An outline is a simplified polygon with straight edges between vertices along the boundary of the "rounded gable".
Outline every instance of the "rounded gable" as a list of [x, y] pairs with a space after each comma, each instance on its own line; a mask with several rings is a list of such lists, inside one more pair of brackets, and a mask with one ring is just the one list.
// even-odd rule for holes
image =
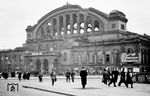
[[[52, 37], [57, 37], [61, 35], [68, 35], [73, 34], [77, 36], [80, 35], [84, 35], [82, 34], [87, 33], [90, 35], [95, 32], [96, 33], [100, 32], [105, 31], [107, 27], [108, 21], [109, 16], [108, 15], [93, 8], [89, 8], [85, 9], [82, 8], [78, 5], [72, 5], [68, 4], [61, 7], [55, 9], [45, 15], [40, 19], [36, 25], [36, 26], [33, 31], [34, 39], [39, 38], [46, 38], [47, 36]], [[56, 35], [58, 36], [55, 36]]]

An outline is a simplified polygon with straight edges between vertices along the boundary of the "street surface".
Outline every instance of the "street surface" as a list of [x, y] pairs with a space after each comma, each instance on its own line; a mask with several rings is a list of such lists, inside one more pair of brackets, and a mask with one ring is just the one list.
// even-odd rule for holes
[[[31, 79], [29, 80], [22, 80], [20, 81], [16, 78], [8, 78], [8, 80], [0, 79], [0, 96], [150, 96], [150, 84], [148, 84], [134, 83], [133, 88], [126, 88], [124, 84], [123, 83], [121, 87], [113, 87], [113, 84], [109, 87], [101, 82], [101, 77], [97, 76], [89, 76], [87, 82], [85, 89], [82, 89], [81, 83], [79, 77], [76, 77], [75, 82], [66, 83], [65, 78], [61, 76], [62, 77], [56, 77], [58, 78], [54, 86], [51, 85], [51, 79], [48, 77], [44, 77], [42, 82], [40, 84], [37, 77], [31, 77]], [[18, 91], [16, 90], [13, 92], [9, 90], [8, 92], [7, 89], [7, 84], [10, 83], [15, 83], [19, 85], [19, 89]], [[16, 86], [15, 87], [16, 89]]]

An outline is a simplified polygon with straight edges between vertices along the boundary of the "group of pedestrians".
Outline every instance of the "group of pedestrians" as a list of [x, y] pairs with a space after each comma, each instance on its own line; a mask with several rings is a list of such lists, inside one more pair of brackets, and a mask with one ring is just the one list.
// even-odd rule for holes
[[74, 81], [75, 72], [72, 70], [71, 73], [68, 69], [67, 72], [65, 74], [66, 78], [66, 82], [70, 82], [70, 76], [73, 83]]
[[9, 76], [13, 78], [14, 77], [16, 77], [16, 73], [18, 75], [18, 79], [20, 82], [22, 78], [25, 80], [29, 80], [30, 78], [30, 72], [24, 72], [23, 75], [21, 71], [16, 72], [12, 71], [14, 72], [2, 72], [0, 73], [0, 77], [4, 77], [2, 78], [7, 79]]
[[20, 82], [23, 77], [23, 80], [29, 80], [30, 78], [30, 72], [24, 72], [23, 75], [21, 71], [18, 72], [18, 78]]
[[[82, 88], [85, 88], [85, 86], [87, 83], [87, 75], [88, 75], [86, 70], [83, 66], [80, 72], [81, 80]], [[72, 81], [73, 83], [75, 78], [75, 73], [72, 69], [71, 73], [68, 69], [65, 73], [66, 78], [66, 82], [70, 82], [70, 76]], [[52, 86], [54, 86], [54, 84], [57, 80], [56, 73], [54, 69], [53, 68], [51, 73], [50, 71], [51, 83], [52, 81]], [[42, 77], [44, 76], [40, 73], [39, 72], [38, 79], [39, 77], [39, 82], [42, 82]]]
[[[117, 69], [118, 68], [113, 68], [113, 70], [110, 70], [109, 67], [106, 71], [106, 69], [104, 69], [103, 74], [102, 82], [107, 85], [110, 86], [111, 84], [115, 85], [113, 86], [116, 87], [116, 82], [117, 84], [119, 73], [120, 75], [120, 81], [118, 82], [118, 86], [122, 86], [121, 85], [123, 82], [128, 89], [128, 87], [129, 83], [131, 86], [131, 88], [133, 88], [133, 84], [131, 72], [128, 70], [127, 74], [124, 70], [124, 67], [120, 73], [119, 72]], [[82, 88], [84, 89], [87, 83], [87, 74], [88, 76], [87, 70], [83, 67], [82, 67], [80, 72], [81, 82]], [[68, 70], [65, 72], [66, 82], [70, 82], [71, 79], [73, 83], [74, 82], [75, 76], [75, 72], [73, 70], [71, 71]], [[30, 72], [24, 72], [22, 76], [22, 74], [19, 70], [18, 74], [18, 78], [20, 82], [21, 78], [29, 80], [30, 78]], [[51, 80], [52, 82], [52, 86], [54, 86], [54, 84], [57, 80], [56, 73], [54, 69], [52, 69], [52, 70], [49, 75], [50, 75]], [[39, 82], [42, 82], [43, 81], [42, 77], [43, 79], [43, 74], [41, 73], [38, 74]], [[0, 74], [2, 75], [0, 76], [4, 76], [2, 77], [6, 79], [8, 78], [8, 74], [4, 72]]]
[[7, 79], [9, 76], [8, 72], [1, 72], [0, 74], [0, 78], [3, 77], [5, 79]]
[[[53, 71], [49, 73], [51, 74], [49, 74], [51, 78], [52, 84], [53, 87], [54, 85], [54, 84], [57, 80], [56, 73], [54, 69], [51, 70]], [[40, 71], [38, 74], [38, 76], [39, 82], [43, 82], [43, 75]]]
[[126, 74], [123, 67], [122, 71], [119, 73], [119, 70], [118, 72], [117, 68], [113, 68], [113, 70], [110, 70], [108, 67], [108, 70], [104, 69], [103, 73], [103, 77], [102, 82], [107, 85], [110, 86], [113, 82], [114, 87], [116, 87], [116, 82], [117, 84], [119, 74], [120, 74], [120, 80], [118, 84], [118, 86], [122, 86], [121, 85], [123, 82], [128, 89], [128, 87], [129, 83], [130, 84], [132, 89], [133, 87], [132, 74], [131, 73], [128, 69], [128, 71]]

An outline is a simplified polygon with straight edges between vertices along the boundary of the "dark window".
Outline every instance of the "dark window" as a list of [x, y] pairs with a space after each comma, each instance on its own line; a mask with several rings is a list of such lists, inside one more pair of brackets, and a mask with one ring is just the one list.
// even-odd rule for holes
[[121, 25], [121, 29], [124, 30], [125, 30], [125, 27], [122, 23]]
[[110, 62], [110, 55], [108, 54], [106, 54], [106, 62]]

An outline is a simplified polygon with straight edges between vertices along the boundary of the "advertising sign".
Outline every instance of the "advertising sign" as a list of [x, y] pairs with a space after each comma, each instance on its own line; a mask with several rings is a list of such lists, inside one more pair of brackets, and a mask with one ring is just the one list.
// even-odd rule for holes
[[121, 58], [121, 62], [138, 62], [139, 61], [139, 57], [135, 54], [137, 53], [132, 53], [128, 54], [126, 53], [122, 53]]

